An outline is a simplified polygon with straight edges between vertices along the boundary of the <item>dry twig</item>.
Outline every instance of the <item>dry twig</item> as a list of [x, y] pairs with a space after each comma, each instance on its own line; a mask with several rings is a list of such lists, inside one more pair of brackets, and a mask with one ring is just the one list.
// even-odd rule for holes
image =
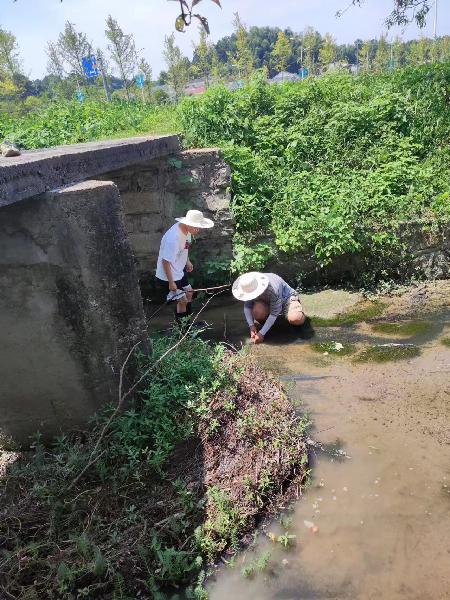
[[171, 353], [186, 339], [198, 317], [205, 309], [214, 297], [221, 293], [223, 289], [214, 294], [213, 293], [197, 313], [181, 338], [172, 346], [154, 363], [147, 369], [144, 372], [134, 384], [124, 394], [122, 390], [123, 386], [123, 380], [124, 372], [129, 360], [141, 341], [135, 344], [128, 354], [120, 370], [119, 385], [119, 399], [116, 407], [103, 428], [91, 453], [90, 457], [87, 463], [80, 473], [72, 481], [66, 490], [72, 489], [80, 479], [100, 458], [108, 449], [104, 449], [100, 454], [96, 454], [101, 442], [104, 438], [112, 422], [121, 410], [126, 400], [150, 373]]

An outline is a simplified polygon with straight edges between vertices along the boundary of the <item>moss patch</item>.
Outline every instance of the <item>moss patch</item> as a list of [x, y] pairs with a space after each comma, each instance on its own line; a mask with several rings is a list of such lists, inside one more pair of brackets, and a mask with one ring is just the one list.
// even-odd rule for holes
[[357, 306], [354, 310], [328, 318], [316, 317], [311, 317], [312, 324], [316, 327], [332, 327], [346, 325], [352, 325], [375, 317], [381, 315], [385, 307], [384, 303], [378, 301], [374, 301], [369, 303], [365, 302], [361, 305]]
[[450, 347], [450, 337], [445, 337], [441, 339], [441, 343], [446, 346], [449, 347]]
[[427, 332], [430, 328], [430, 323], [425, 321], [408, 321], [410, 322], [396, 323], [377, 323], [371, 326], [371, 327], [374, 332], [405, 337], [411, 337], [415, 335], [419, 335]]
[[318, 342], [311, 344], [311, 349], [314, 351], [322, 354], [327, 353], [334, 356], [347, 356], [355, 353], [356, 349], [354, 345], [345, 343], [343, 344], [339, 342], [332, 341], [330, 342]]
[[410, 359], [419, 356], [421, 352], [417, 346], [407, 345], [376, 345], [368, 348], [363, 351], [355, 358], [355, 362], [373, 362], [382, 363]]

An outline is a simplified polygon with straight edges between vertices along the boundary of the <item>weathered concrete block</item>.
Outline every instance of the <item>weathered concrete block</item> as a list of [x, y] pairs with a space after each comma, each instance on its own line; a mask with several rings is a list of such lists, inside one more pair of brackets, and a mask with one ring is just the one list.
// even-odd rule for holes
[[174, 218], [185, 214], [189, 209], [198, 208], [215, 221], [216, 225], [212, 231], [200, 233], [194, 245], [193, 251], [200, 261], [230, 259], [232, 255], [232, 238], [234, 234], [234, 224], [229, 207], [230, 199], [231, 170], [229, 166], [221, 157], [218, 148], [183, 151], [170, 157], [159, 157], [151, 161], [146, 161], [127, 169], [104, 174], [102, 178], [114, 180], [117, 184], [123, 199], [124, 212], [127, 216], [128, 229], [140, 279], [153, 277], [161, 238], [164, 231], [174, 223]]
[[3, 334], [0, 349], [0, 434], [3, 440], [12, 440], [20, 445], [28, 444], [32, 435], [39, 430], [47, 437], [72, 428], [85, 426], [90, 416], [106, 402], [117, 402], [119, 370], [128, 351], [137, 342], [147, 343], [146, 328], [133, 258], [123, 222], [120, 198], [116, 186], [110, 182], [95, 182], [89, 181], [0, 209], [0, 330]]
[[[179, 151], [179, 138], [174, 134], [164, 136], [150, 136], [64, 146], [31, 152], [24, 152], [21, 156], [12, 158], [0, 158], [0, 206], [11, 204], [66, 184], [82, 181], [97, 175], [175, 152]], [[128, 178], [131, 183], [136, 180]]]
[[164, 207], [163, 202], [164, 195], [163, 191], [126, 192], [123, 192], [118, 185], [120, 191], [125, 214], [159, 213], [163, 211]]
[[135, 254], [138, 258], [141, 255], [149, 256], [152, 255], [158, 255], [160, 242], [162, 237], [162, 233], [133, 233], [129, 235], [129, 240]]

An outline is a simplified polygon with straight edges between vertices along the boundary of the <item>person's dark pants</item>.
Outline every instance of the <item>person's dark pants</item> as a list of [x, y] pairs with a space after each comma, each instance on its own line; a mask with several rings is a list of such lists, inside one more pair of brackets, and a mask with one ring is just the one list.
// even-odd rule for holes
[[[184, 318], [192, 314], [192, 305], [189, 301], [186, 306], [186, 310], [181, 312], [178, 311], [178, 303], [176, 306], [174, 311], [177, 322], [181, 322]], [[180, 279], [175, 281], [178, 290], [188, 291], [192, 289], [187, 277], [186, 273], [185, 271], [183, 277]], [[166, 281], [156, 278], [159, 286], [165, 289], [167, 295], [170, 291], [168, 281]]]

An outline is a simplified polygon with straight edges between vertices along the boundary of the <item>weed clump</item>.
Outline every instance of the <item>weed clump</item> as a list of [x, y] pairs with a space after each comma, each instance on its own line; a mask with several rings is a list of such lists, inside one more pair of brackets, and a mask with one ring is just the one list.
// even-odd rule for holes
[[423, 321], [409, 321], [411, 322], [397, 323], [377, 323], [372, 325], [371, 327], [374, 332], [392, 335], [396, 336], [409, 337], [426, 333], [430, 330], [430, 323]]
[[332, 342], [318, 342], [311, 344], [311, 348], [316, 352], [329, 355], [336, 356], [341, 356], [341, 357], [350, 355], [356, 353], [356, 347], [352, 344], [343, 343], [331, 341]]
[[385, 304], [379, 301], [372, 301], [368, 303], [366, 302], [348, 312], [342, 313], [334, 317], [326, 318], [313, 316], [311, 319], [313, 326], [318, 327], [334, 327], [352, 325], [368, 320], [381, 315], [385, 307]]
[[[57, 438], [52, 447], [45, 447], [37, 436], [30, 455], [8, 467], [0, 486], [0, 587], [8, 597], [47, 598], [103, 598], [170, 597], [179, 586], [187, 587], [186, 598], [205, 598], [202, 584], [209, 561], [229, 547], [237, 548], [242, 535], [272, 506], [281, 487], [295, 474], [301, 481], [306, 469], [306, 454], [302, 430], [280, 388], [266, 382], [263, 373], [220, 345], [212, 346], [201, 340], [188, 337], [162, 361], [158, 361], [176, 340], [168, 338], [155, 340], [153, 357], [139, 356], [141, 371], [156, 366], [125, 410], [113, 418], [98, 447], [97, 442], [114, 409], [110, 406], [98, 415], [89, 431]], [[252, 405], [257, 407], [258, 426], [251, 421]]]
[[385, 363], [387, 362], [405, 360], [414, 358], [420, 355], [420, 348], [412, 345], [390, 345], [380, 345], [372, 346], [362, 351], [354, 360], [357, 362], [368, 362]]
[[450, 347], [450, 337], [445, 337], [441, 339], [441, 343], [446, 346], [449, 347]]

